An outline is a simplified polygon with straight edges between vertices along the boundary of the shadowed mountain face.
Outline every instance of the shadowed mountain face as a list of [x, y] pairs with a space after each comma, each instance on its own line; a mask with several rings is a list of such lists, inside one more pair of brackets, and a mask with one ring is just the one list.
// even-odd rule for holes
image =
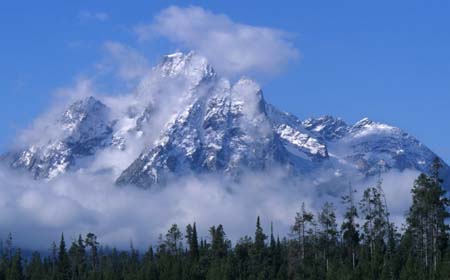
[[[116, 164], [122, 168], [111, 173], [118, 185], [133, 185], [144, 188], [165, 184], [172, 179], [190, 175], [221, 174], [228, 178], [237, 179], [248, 172], [264, 172], [277, 168], [285, 171], [289, 178], [319, 176], [323, 173], [333, 174], [329, 180], [372, 176], [391, 169], [404, 170], [409, 169], [427, 173], [436, 155], [412, 136], [398, 128], [372, 121], [366, 118], [353, 125], [346, 124], [342, 119], [326, 116], [303, 121], [268, 104], [264, 99], [262, 91], [258, 84], [245, 77], [234, 83], [217, 75], [206, 59], [194, 53], [185, 54], [176, 53], [167, 56], [138, 87], [133, 98], [123, 100], [120, 107], [122, 113], [115, 112], [117, 108], [108, 106], [93, 97], [74, 102], [51, 126], [55, 133], [44, 142], [33, 143], [21, 150], [11, 151], [5, 159], [12, 168], [29, 170], [35, 179], [53, 178], [66, 172], [76, 172], [81, 169], [89, 171], [99, 154], [116, 153], [129, 155], [129, 150], [139, 148], [138, 152], [129, 162]], [[444, 172], [448, 173], [449, 167], [445, 163]], [[115, 160], [122, 161], [119, 156]]]

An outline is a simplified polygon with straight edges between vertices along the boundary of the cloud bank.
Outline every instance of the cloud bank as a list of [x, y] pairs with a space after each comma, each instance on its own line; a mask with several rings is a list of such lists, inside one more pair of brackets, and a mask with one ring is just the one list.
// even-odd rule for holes
[[221, 74], [228, 75], [235, 75], [253, 73], [275, 74], [284, 66], [299, 57], [299, 52], [293, 45], [290, 34], [274, 28], [253, 26], [235, 22], [225, 15], [213, 13], [200, 7], [190, 7], [184, 8], [175, 6], [171, 6], [158, 14], [152, 24], [140, 25], [135, 28], [140, 40], [150, 40], [156, 33], [164, 37], [176, 44], [185, 48], [192, 49], [207, 57], [218, 69]]
[[[301, 203], [305, 201], [306, 207], [316, 213], [325, 201], [334, 202], [338, 209], [342, 213], [339, 197], [323, 195], [307, 181], [286, 183], [283, 179], [284, 175], [278, 171], [268, 174], [255, 174], [246, 176], [240, 184], [224, 184], [223, 179], [212, 176], [204, 177], [190, 177], [174, 183], [161, 190], [143, 190], [136, 188], [117, 188], [110, 176], [90, 174], [84, 171], [68, 174], [48, 182], [31, 180], [2, 167], [0, 175], [0, 233], [3, 238], [8, 232], [12, 232], [17, 244], [27, 248], [44, 250], [64, 232], [69, 241], [76, 238], [79, 233], [95, 232], [102, 243], [124, 249], [128, 248], [131, 239], [137, 248], [145, 249], [149, 244], [156, 244], [158, 235], [167, 231], [171, 224], [176, 223], [183, 229], [188, 223], [197, 222], [201, 237], [208, 237], [207, 230], [211, 225], [223, 224], [228, 237], [234, 242], [243, 235], [253, 235], [256, 217], [260, 215], [266, 232], [274, 222], [275, 233], [284, 236], [288, 233], [296, 212], [300, 210]], [[401, 221], [410, 201], [407, 194], [417, 173], [411, 172], [397, 172], [393, 171], [386, 174], [384, 188], [388, 194], [388, 201], [393, 221], [397, 222]], [[363, 186], [368, 186], [372, 182], [366, 182]], [[398, 198], [398, 193], [402, 193], [402, 197]]]

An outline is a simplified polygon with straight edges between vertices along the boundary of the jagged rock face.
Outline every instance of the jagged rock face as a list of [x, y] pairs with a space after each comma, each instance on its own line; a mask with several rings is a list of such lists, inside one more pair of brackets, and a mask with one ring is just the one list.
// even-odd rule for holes
[[275, 132], [282, 140], [285, 147], [290, 153], [299, 157], [314, 161], [319, 161], [327, 159], [329, 156], [327, 147], [324, 141], [320, 137], [316, 137], [309, 132], [298, 118], [290, 114], [280, 111], [271, 105], [266, 103], [266, 110], [268, 113], [268, 117]]
[[326, 141], [334, 141], [338, 140], [347, 135], [349, 131], [349, 127], [343, 120], [339, 118], [335, 118], [331, 116], [325, 116], [315, 119], [311, 118], [306, 120], [301, 124], [305, 127], [304, 128]]
[[285, 152], [277, 135], [273, 132], [265, 111], [265, 105], [260, 88], [253, 82], [247, 79], [242, 79], [231, 87], [228, 81], [222, 80], [214, 81], [208, 95], [193, 99], [191, 103], [169, 124], [156, 146], [143, 153], [116, 181], [120, 184], [134, 184], [145, 188], [157, 183], [164, 184], [173, 174], [177, 176], [207, 172], [222, 172], [236, 177], [245, 170], [263, 170], [278, 162], [283, 162], [283, 156]]
[[[204, 58], [194, 53], [185, 54], [177, 53], [165, 57], [161, 63], [153, 69], [152, 75], [142, 81], [136, 91], [134, 102], [127, 105], [126, 115], [112, 121], [109, 107], [92, 97], [75, 103], [67, 109], [55, 125], [61, 132], [43, 145], [32, 145], [8, 158], [12, 167], [27, 169], [37, 178], [52, 178], [64, 172], [77, 170], [77, 163], [87, 158], [95, 158], [98, 152], [107, 149], [115, 149], [125, 152], [134, 146], [132, 139], [139, 138], [145, 143], [140, 154], [117, 178], [118, 185], [134, 185], [148, 189], [155, 184], [163, 185], [175, 177], [213, 173], [236, 179], [247, 172], [263, 172], [275, 168], [285, 168], [290, 176], [306, 176], [319, 170], [330, 170], [339, 176], [346, 172], [350, 175], [356, 172], [362, 176], [371, 176], [381, 171], [410, 169], [427, 172], [435, 154], [413, 137], [398, 128], [364, 119], [353, 125], [348, 125], [341, 119], [328, 116], [302, 121], [293, 115], [281, 111], [266, 102], [260, 87], [250, 79], [244, 78], [233, 84], [228, 80], [220, 78]], [[157, 119], [158, 126], [153, 126]]]
[[15, 168], [20, 168], [29, 170], [32, 174], [34, 178], [52, 178], [64, 172], [74, 165], [78, 159], [94, 155], [97, 150], [111, 144], [112, 128], [111, 124], [108, 120], [109, 109], [102, 103], [90, 96], [89, 98], [76, 102], [70, 106], [56, 122], [55, 127], [60, 129], [58, 137], [51, 139], [46, 143], [42, 145], [32, 145], [26, 149], [12, 156], [11, 166]]

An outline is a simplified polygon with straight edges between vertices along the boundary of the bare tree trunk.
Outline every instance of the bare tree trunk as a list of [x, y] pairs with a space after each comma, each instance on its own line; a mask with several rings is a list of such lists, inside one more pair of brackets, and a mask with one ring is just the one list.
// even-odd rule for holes
[[352, 265], [353, 271], [355, 268], [355, 253], [353, 247], [352, 249]]

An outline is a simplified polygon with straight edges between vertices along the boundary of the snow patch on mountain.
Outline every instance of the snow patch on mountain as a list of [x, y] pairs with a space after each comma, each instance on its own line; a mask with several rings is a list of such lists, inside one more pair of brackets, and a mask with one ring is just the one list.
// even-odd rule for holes
[[51, 125], [48, 129], [56, 129], [58, 137], [49, 140], [45, 143], [31, 145], [26, 149], [20, 152], [13, 153], [9, 156], [12, 167], [25, 169], [30, 171], [34, 178], [46, 178], [51, 179], [75, 166], [77, 162], [81, 163], [83, 159], [94, 155], [96, 151], [111, 144], [113, 128], [112, 130], [112, 123], [109, 119], [109, 110], [104, 104], [92, 97], [89, 97], [72, 104], [55, 123]]
[[102, 102], [92, 97], [78, 101], [69, 106], [52, 126], [52, 132], [46, 141], [33, 143], [21, 150], [11, 152], [6, 159], [12, 168], [29, 170], [35, 179], [51, 179], [68, 171], [99, 172], [111, 172], [119, 185], [135, 185], [145, 188], [164, 184], [172, 179], [190, 175], [220, 174], [237, 181], [244, 174], [250, 172], [265, 172], [276, 167], [286, 171], [287, 176], [300, 177], [314, 176], [317, 186], [327, 184], [327, 180], [367, 177], [392, 169], [427, 172], [433, 159], [436, 155], [412, 136], [398, 128], [369, 120], [365, 118], [351, 126], [341, 119], [330, 116], [300, 120], [296, 116], [279, 110], [265, 101], [262, 90], [257, 83], [245, 77], [234, 83], [219, 76], [205, 58], [192, 52], [187, 54], [177, 53], [165, 56], [160, 64], [153, 68], [150, 75], [141, 81], [133, 95], [105, 98]]

